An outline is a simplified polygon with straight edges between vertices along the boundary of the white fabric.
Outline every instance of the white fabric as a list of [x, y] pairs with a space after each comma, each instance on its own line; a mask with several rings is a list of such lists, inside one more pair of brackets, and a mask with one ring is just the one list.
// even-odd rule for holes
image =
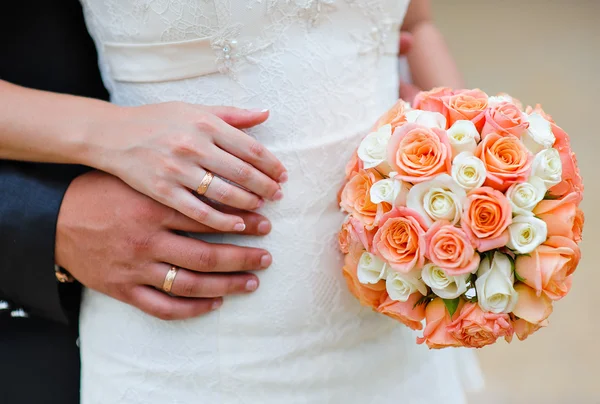
[[[343, 219], [335, 200], [345, 165], [358, 142], [379, 115], [395, 102], [397, 95], [397, 60], [394, 53], [408, 0], [83, 0], [87, 24], [98, 46], [102, 73], [115, 104], [136, 105], [176, 100], [194, 103], [271, 109], [269, 122], [248, 131], [277, 155], [289, 169], [290, 180], [284, 187], [284, 201], [266, 204], [262, 212], [272, 220], [274, 230], [268, 237], [215, 236], [207, 240], [268, 248], [275, 260], [271, 268], [260, 274], [261, 286], [255, 294], [226, 298], [223, 308], [201, 318], [166, 323], [151, 317], [130, 306], [86, 289], [81, 310], [82, 404], [247, 403], [464, 403], [464, 382], [477, 383], [481, 380], [471, 352], [451, 350], [436, 352], [415, 344], [415, 334], [397, 323], [360, 306], [347, 290], [341, 272], [341, 258], [336, 247], [336, 235]], [[210, 38], [210, 46], [204, 45], [192, 51], [199, 55], [187, 55], [177, 43]], [[212, 59], [194, 73], [190, 60], [205, 60]], [[182, 77], [181, 65], [187, 69]]]

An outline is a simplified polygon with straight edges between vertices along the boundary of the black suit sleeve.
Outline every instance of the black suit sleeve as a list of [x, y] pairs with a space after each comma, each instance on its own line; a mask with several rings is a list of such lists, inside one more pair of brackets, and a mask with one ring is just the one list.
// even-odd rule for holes
[[0, 297], [22, 307], [31, 314], [62, 322], [68, 322], [78, 305], [79, 285], [71, 284], [58, 284], [54, 274], [54, 260], [56, 225], [62, 199], [70, 183], [83, 170], [70, 167], [0, 161], [0, 191], [2, 195], [0, 201]]

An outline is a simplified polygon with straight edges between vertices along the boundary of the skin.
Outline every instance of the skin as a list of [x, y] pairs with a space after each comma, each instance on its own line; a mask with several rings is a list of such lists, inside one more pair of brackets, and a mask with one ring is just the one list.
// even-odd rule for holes
[[[269, 111], [251, 111], [228, 107], [213, 107], [179, 103], [167, 103], [135, 107], [120, 107], [100, 101], [27, 89], [0, 80], [0, 158], [27, 161], [81, 164], [102, 170], [80, 176], [71, 183], [62, 203], [57, 225], [55, 255], [57, 264], [65, 268], [85, 286], [137, 307], [149, 314], [165, 320], [184, 319], [200, 315], [220, 307], [224, 295], [254, 292], [260, 283], [254, 271], [265, 270], [273, 260], [267, 251], [230, 245], [210, 244], [180, 235], [182, 231], [199, 233], [234, 232], [257, 236], [266, 235], [272, 227], [267, 219], [251, 211], [261, 207], [264, 200], [278, 200], [283, 197], [279, 184], [287, 181], [287, 172], [279, 160], [241, 130], [263, 123], [268, 117]], [[463, 82], [438, 30], [432, 24], [429, 0], [412, 0], [402, 29], [399, 53], [408, 57], [414, 84], [401, 83], [400, 96], [410, 102], [418, 91], [436, 86], [463, 87]], [[219, 203], [218, 207], [193, 195], [206, 169], [245, 188], [235, 187], [215, 177], [205, 196]], [[180, 267], [169, 296], [160, 290], [167, 272], [172, 265]]]

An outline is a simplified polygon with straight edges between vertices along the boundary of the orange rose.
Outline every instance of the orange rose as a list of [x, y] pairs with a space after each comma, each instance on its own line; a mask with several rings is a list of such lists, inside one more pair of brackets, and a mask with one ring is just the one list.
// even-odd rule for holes
[[424, 305], [415, 306], [416, 302], [423, 296], [419, 293], [412, 293], [406, 302], [402, 302], [393, 300], [386, 294], [382, 297], [382, 302], [377, 309], [377, 311], [402, 323], [414, 330], [419, 330], [423, 329], [422, 321], [425, 316], [425, 309]]
[[432, 90], [419, 92], [416, 96], [413, 102], [413, 107], [416, 109], [420, 109], [422, 110], [441, 113], [445, 115], [445, 109], [444, 104], [443, 97], [451, 96], [453, 92], [450, 88], [442, 87], [434, 88]]
[[392, 126], [392, 130], [406, 122], [406, 118], [405, 114], [406, 104], [403, 100], [398, 100], [395, 105], [380, 118], [377, 122], [373, 130], [376, 131], [383, 126], [389, 124]]
[[346, 255], [344, 259], [343, 275], [346, 280], [350, 292], [359, 300], [362, 305], [376, 309], [379, 305], [382, 296], [386, 294], [385, 290], [386, 288], [384, 279], [375, 284], [363, 284], [358, 280], [357, 273], [358, 263], [363, 251], [355, 250]]
[[422, 337], [417, 337], [417, 343], [420, 344], [426, 343], [430, 349], [439, 349], [447, 347], [461, 347], [462, 345], [456, 338], [449, 333], [447, 328], [459, 315], [464, 303], [461, 299], [452, 319], [442, 299], [436, 298], [428, 304], [425, 312], [426, 324]]
[[362, 170], [349, 180], [342, 190], [340, 206], [346, 211], [362, 222], [367, 229], [373, 229], [377, 224], [377, 219], [384, 213], [391, 209], [391, 205], [387, 203], [375, 204], [370, 200], [370, 189], [374, 183], [384, 178], [373, 168], [368, 170]]
[[519, 319], [513, 323], [517, 336], [521, 341], [540, 328], [547, 325], [547, 319], [553, 311], [552, 302], [547, 296], [543, 295], [538, 296], [535, 291], [526, 285], [521, 283], [517, 283], [514, 288], [518, 295], [517, 303], [512, 313]]
[[424, 236], [427, 229], [427, 225], [423, 219], [418, 213], [411, 209], [403, 207], [395, 208], [382, 217], [380, 226], [374, 237], [373, 244], [373, 249], [377, 255], [388, 263], [392, 269], [400, 272], [407, 273], [416, 268], [421, 268], [424, 264], [424, 256], [426, 245]]
[[535, 290], [539, 296], [542, 292], [549, 298], [553, 300], [558, 300], [565, 296], [570, 290], [572, 281], [572, 275], [576, 268], [581, 258], [581, 253], [579, 248], [575, 242], [570, 238], [558, 236], [553, 236], [548, 238], [546, 242], [534, 250], [529, 256], [519, 255], [516, 260], [516, 271], [523, 280], [524, 283]]
[[474, 90], [463, 90], [455, 92], [453, 96], [447, 96], [443, 98], [445, 110], [443, 113], [447, 118], [449, 127], [459, 120], [468, 120], [472, 122], [480, 133], [485, 122], [485, 113], [488, 106], [488, 96], [482, 90], [476, 89]]
[[483, 139], [488, 133], [496, 133], [504, 136], [509, 135], [513, 135], [520, 138], [523, 133], [529, 126], [523, 113], [515, 104], [506, 102], [487, 109], [485, 115], [485, 123], [481, 135]]
[[559, 200], [543, 200], [534, 208], [533, 212], [537, 217], [545, 222], [547, 226], [547, 233], [548, 237], [553, 236], [560, 236], [567, 237], [577, 242], [581, 242], [581, 235], [583, 224], [583, 212], [577, 208], [580, 201], [581, 195], [574, 192], [567, 195], [563, 198]]
[[499, 314], [489, 313], [483, 312], [479, 306], [475, 303], [466, 303], [462, 308], [459, 315], [448, 327], [449, 334], [458, 340], [463, 346], [473, 348], [478, 348], [495, 343], [498, 338], [504, 337], [507, 342], [511, 342], [514, 331], [508, 315], [503, 313]]
[[352, 156], [345, 168], [346, 180], [350, 179], [360, 171], [364, 169], [364, 165], [362, 161], [358, 156], [357, 151], [355, 151]]
[[425, 236], [426, 243], [427, 247], [426, 256], [431, 262], [445, 271], [450, 276], [454, 276], [471, 273], [475, 272], [479, 266], [480, 258], [470, 240], [461, 228], [456, 227], [447, 222], [437, 221], [430, 227]]
[[523, 341], [530, 335], [536, 332], [540, 329], [548, 325], [547, 319], [539, 324], [533, 324], [526, 321], [522, 319], [518, 319], [515, 321], [513, 321], [513, 326], [515, 333], [519, 340]]
[[555, 125], [552, 125], [552, 130], [556, 140], [553, 147], [558, 150], [561, 159], [562, 167], [562, 181], [558, 184], [550, 188], [549, 192], [552, 196], [561, 197], [573, 192], [583, 193], [584, 188], [576, 157], [571, 148], [569, 137], [561, 128]]
[[508, 227], [512, 222], [512, 211], [510, 203], [504, 194], [492, 188], [483, 186], [472, 191], [468, 194], [462, 219], [462, 228], [467, 235], [474, 243], [479, 251], [483, 252], [498, 248], [505, 246], [509, 239]]
[[485, 184], [502, 191], [506, 191], [512, 184], [526, 181], [530, 173], [532, 161], [532, 156], [526, 148], [518, 138], [512, 135], [502, 136], [496, 133], [489, 133], [481, 142], [477, 147], [474, 154], [483, 161], [487, 171], [487, 178]]
[[388, 159], [393, 171], [398, 172], [398, 177], [407, 182], [417, 183], [429, 180], [441, 173], [451, 173], [452, 150], [446, 132], [437, 128], [428, 128], [415, 124], [410, 123], [397, 128], [394, 132], [388, 144]]

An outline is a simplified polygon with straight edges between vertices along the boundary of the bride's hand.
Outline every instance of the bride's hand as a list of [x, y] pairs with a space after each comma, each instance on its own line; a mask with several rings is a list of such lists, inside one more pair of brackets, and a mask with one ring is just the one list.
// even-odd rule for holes
[[[244, 210], [254, 210], [260, 208], [265, 200], [277, 201], [283, 197], [279, 184], [287, 180], [287, 173], [282, 163], [260, 143], [240, 130], [263, 123], [268, 117], [268, 111], [254, 111], [228, 107], [209, 107], [176, 102], [121, 108], [116, 119], [92, 124], [92, 132], [96, 134], [92, 145], [94, 166], [120, 178], [133, 188], [201, 223], [220, 231], [244, 231], [245, 224], [240, 217], [219, 212], [200, 200], [194, 192], [199, 186], [207, 171], [215, 174], [205, 194], [207, 198], [232, 207]], [[232, 185], [218, 177], [231, 181], [241, 187]]]

